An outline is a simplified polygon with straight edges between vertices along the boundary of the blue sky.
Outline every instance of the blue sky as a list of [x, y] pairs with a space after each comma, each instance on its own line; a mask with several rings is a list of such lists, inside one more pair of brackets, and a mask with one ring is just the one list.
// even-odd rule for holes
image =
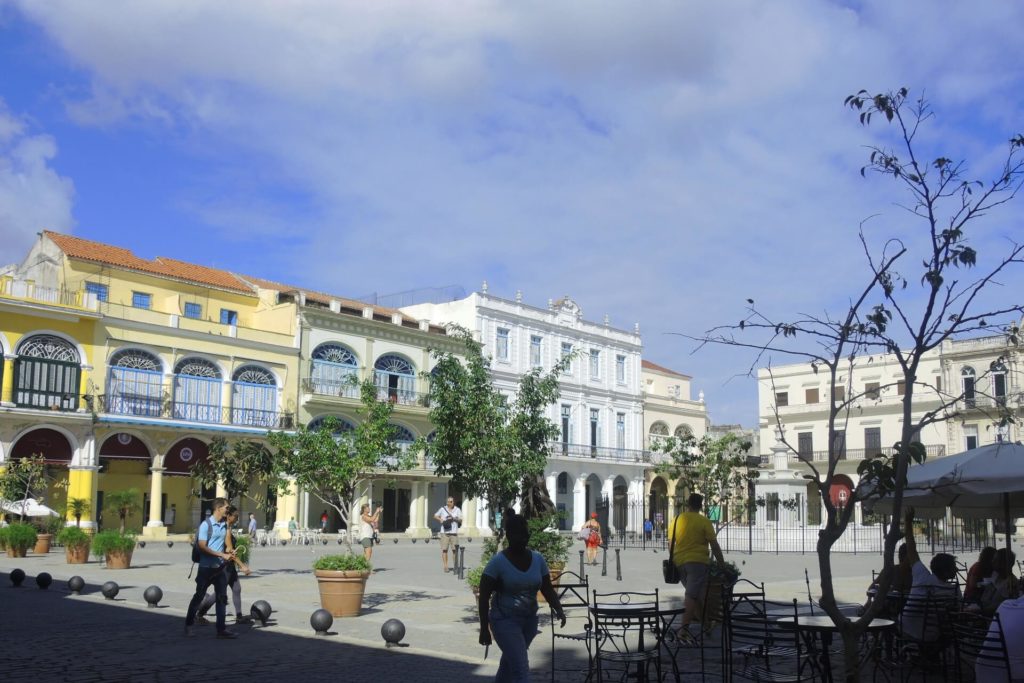
[[[911, 240], [918, 226], [893, 204], [901, 198], [882, 178], [860, 178], [866, 145], [888, 140], [885, 126], [864, 129], [841, 103], [847, 94], [908, 86], [926, 93], [938, 115], [920, 137], [929, 157], [967, 158], [980, 178], [992, 171], [1011, 134], [1024, 131], [1023, 3], [936, 0], [768, 3], [759, 0], [691, 2], [276, 2], [270, 0], [50, 2], [0, 1], [0, 264], [19, 260], [39, 229], [50, 228], [129, 247], [142, 256], [164, 255], [354, 296], [452, 284], [475, 290], [485, 278], [494, 293], [511, 298], [517, 289], [535, 306], [569, 293], [589, 317], [629, 329], [639, 321], [648, 359], [694, 376], [694, 394], [703, 389], [714, 421], [757, 424], [756, 385], [742, 377], [753, 357], [743, 350], [695, 348], [670, 332], [693, 334], [741, 318], [747, 296], [776, 314], [837, 309], [864, 279], [856, 228], [865, 217], [874, 244], [893, 234]], [[1020, 205], [990, 214], [974, 238], [983, 258], [1022, 233]], [[1021, 278], [1012, 274], [999, 296], [1019, 297]]]

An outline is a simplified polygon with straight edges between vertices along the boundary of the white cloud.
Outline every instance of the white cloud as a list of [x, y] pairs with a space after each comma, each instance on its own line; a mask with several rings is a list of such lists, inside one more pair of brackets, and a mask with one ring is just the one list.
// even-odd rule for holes
[[[583, 2], [279, 2], [268, 0], [106, 2], [103, 10], [70, 0], [41, 3], [25, 0], [19, 4], [93, 80], [92, 94], [67, 106], [75, 121], [93, 126], [142, 121], [173, 139], [179, 125], [188, 130], [187, 141], [228, 170], [195, 197], [195, 214], [230, 236], [254, 231], [270, 240], [278, 226], [288, 226], [289, 245], [281, 266], [311, 285], [353, 294], [486, 279], [509, 296], [519, 287], [534, 304], [570, 292], [594, 320], [607, 311], [623, 327], [640, 320], [652, 359], [692, 374], [713, 408], [718, 394], [730, 420], [752, 423], [754, 386], [728, 380], [750, 356], [705, 352], [696, 362], [667, 330], [695, 333], [741, 316], [743, 300], [752, 295], [780, 314], [840, 304], [863, 265], [855, 228], [869, 213], [886, 212], [873, 231], [907, 222], [891, 204], [897, 196], [889, 183], [859, 178], [865, 144], [886, 139], [883, 127], [861, 128], [841, 100], [860, 88], [925, 87], [941, 113], [928, 137], [985, 163], [1024, 112], [1024, 71], [1015, 30], [1024, 23], [1024, 7], [1018, 3], [965, 4], [956, 0], [864, 1], [854, 9], [832, 2]], [[301, 189], [306, 202], [297, 209], [258, 196], [277, 183]], [[236, 182], [252, 165], [259, 158], [260, 183]], [[1002, 234], [1013, 234], [1020, 219], [1005, 217]]]
[[49, 165], [57, 153], [57, 145], [51, 136], [40, 134], [30, 134], [25, 123], [9, 111], [4, 101], [0, 98], [0, 266], [17, 262], [22, 258], [38, 232], [45, 229], [67, 232], [75, 225], [72, 216], [74, 188], [71, 180], [61, 176]]

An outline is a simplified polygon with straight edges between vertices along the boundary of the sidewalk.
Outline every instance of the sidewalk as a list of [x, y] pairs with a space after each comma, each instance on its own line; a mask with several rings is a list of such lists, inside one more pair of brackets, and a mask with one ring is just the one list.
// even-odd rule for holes
[[[286, 680], [297, 675], [308, 681], [337, 680], [340, 673], [383, 681], [492, 680], [500, 653], [493, 645], [487, 661], [477, 641], [476, 606], [468, 587], [451, 574], [441, 573], [439, 545], [404, 542], [377, 546], [361, 617], [335, 620], [330, 637], [315, 637], [308, 618], [320, 603], [310, 564], [317, 556], [344, 550], [337, 545], [256, 548], [252, 564], [255, 574], [243, 580], [243, 610], [260, 598], [269, 601], [275, 611], [269, 628], [238, 626], [239, 640], [216, 641], [213, 626], [197, 626], [197, 638], [183, 638], [184, 613], [195, 584], [189, 579], [188, 543], [151, 543], [135, 551], [131, 570], [107, 570], [96, 560], [86, 565], [66, 565], [63, 550], [17, 560], [0, 555], [0, 672], [5, 680], [64, 681], [209, 681], [202, 663], [215, 661], [233, 679], [252, 681]], [[661, 584], [660, 566], [664, 553], [634, 550], [621, 552], [623, 582], [616, 580], [614, 553], [609, 553], [607, 576], [600, 576], [601, 567], [586, 567], [594, 589], [603, 592], [661, 589], [664, 601], [681, 600], [681, 590]], [[766, 581], [769, 594], [806, 601], [805, 566], [810, 571], [813, 593], [817, 596], [815, 556], [734, 556], [747, 578]], [[838, 596], [859, 600], [871, 568], [881, 563], [877, 556], [839, 556], [834, 558]], [[550, 659], [550, 637], [545, 625], [531, 649], [531, 666], [538, 681], [547, 676]], [[404, 648], [385, 649], [379, 628], [389, 617], [403, 620], [407, 630]], [[142, 594], [148, 585], [159, 585], [165, 594], [159, 609], [147, 609]], [[70, 596], [65, 581], [77, 573], [89, 584], [82, 596]], [[116, 601], [104, 600], [98, 589], [107, 580], [116, 580], [121, 589]], [[559, 668], [578, 660], [579, 670], [587, 669], [584, 655], [559, 651]], [[22, 588], [12, 588], [7, 574], [16, 566], [28, 574]], [[38, 590], [33, 579], [43, 570], [55, 578], [49, 591]], [[467, 543], [466, 564], [473, 567], [479, 560], [480, 542]], [[572, 556], [567, 570], [578, 570], [578, 558]]]

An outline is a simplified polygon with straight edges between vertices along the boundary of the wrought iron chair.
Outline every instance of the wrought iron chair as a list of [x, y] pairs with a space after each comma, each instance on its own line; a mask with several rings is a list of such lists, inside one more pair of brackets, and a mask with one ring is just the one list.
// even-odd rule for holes
[[728, 639], [732, 656], [738, 655], [741, 660], [738, 667], [730, 664], [730, 678], [740, 678], [758, 682], [793, 683], [812, 680], [817, 676], [812, 663], [801, 643], [799, 624], [800, 617], [797, 599], [785, 604], [787, 616], [792, 616], [793, 623], [784, 627], [777, 622], [781, 605], [762, 600], [763, 610], [746, 611], [745, 609], [729, 610], [727, 614]]
[[594, 590], [591, 608], [595, 638], [594, 659], [598, 682], [603, 681], [615, 673], [620, 680], [635, 675], [637, 680], [644, 681], [649, 680], [651, 666], [655, 669], [654, 680], [661, 681], [661, 651], [664, 632], [662, 618], [659, 607], [658, 589], [651, 593], [631, 592], [599, 594]]
[[909, 680], [917, 670], [925, 680], [936, 671], [947, 671], [952, 641], [951, 619], [959, 605], [959, 598], [951, 586], [949, 590], [936, 588], [923, 595], [909, 594], [903, 604], [899, 616], [899, 629], [897, 633], [897, 660], [894, 664], [903, 669], [902, 680]]
[[1010, 683], [1012, 679], [1007, 647], [999, 615], [994, 615], [991, 621], [979, 614], [960, 614], [951, 624], [955, 648], [957, 680], [963, 682], [976, 680], [976, 672], [982, 670], [985, 675], [985, 680], [994, 680], [998, 677]]
[[587, 667], [585, 680], [589, 681], [593, 674], [594, 629], [590, 611], [590, 594], [588, 578], [570, 571], [564, 571], [559, 578], [559, 584], [554, 586], [567, 619], [566, 627], [562, 627], [552, 611], [551, 620], [551, 678], [554, 683], [557, 671], [579, 671], [578, 666], [571, 669], [556, 669], [556, 645], [559, 641], [570, 644], [583, 644], [587, 654]]

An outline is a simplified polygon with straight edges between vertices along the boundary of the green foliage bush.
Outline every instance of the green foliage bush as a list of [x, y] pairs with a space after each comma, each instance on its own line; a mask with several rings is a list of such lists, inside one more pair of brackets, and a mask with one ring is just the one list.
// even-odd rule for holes
[[234, 536], [234, 546], [237, 558], [244, 563], [248, 564], [251, 554], [251, 538], [247, 536]]
[[37, 535], [35, 527], [30, 524], [20, 523], [14, 523], [3, 529], [4, 547], [25, 550], [34, 546], [37, 540]]
[[314, 570], [333, 571], [367, 571], [371, 570], [371, 565], [367, 559], [362, 555], [348, 554], [340, 554], [336, 555], [328, 555], [318, 558], [313, 565]]
[[466, 580], [471, 588], [478, 590], [479, 588], [485, 565], [484, 564], [474, 567], [467, 571], [466, 576]]
[[129, 533], [122, 534], [117, 531], [110, 530], [101, 532], [96, 534], [92, 541], [92, 554], [99, 557], [103, 557], [112, 552], [128, 553], [134, 549], [136, 542], [135, 534]]
[[557, 515], [548, 517], [541, 517], [528, 520], [528, 524], [530, 535], [528, 544], [529, 548], [541, 553], [549, 567], [553, 565], [564, 565], [568, 558], [568, 554], [573, 542], [571, 536], [562, 534], [557, 531]]
[[57, 535], [57, 542], [68, 548], [73, 548], [86, 546], [90, 545], [91, 540], [88, 534], [80, 528], [76, 526], [64, 527]]

